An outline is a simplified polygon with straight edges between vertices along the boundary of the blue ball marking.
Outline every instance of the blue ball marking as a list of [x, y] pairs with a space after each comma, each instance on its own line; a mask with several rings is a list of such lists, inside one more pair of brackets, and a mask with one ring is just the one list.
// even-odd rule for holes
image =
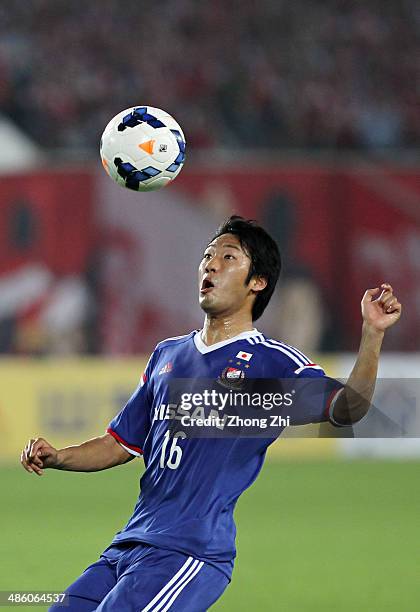
[[171, 130], [175, 137], [177, 141], [179, 149], [179, 152], [176, 158], [172, 164], [166, 168], [167, 171], [172, 172], [176, 172], [180, 166], [184, 163], [185, 159], [185, 154], [186, 144], [181, 134], [178, 130]]
[[114, 158], [114, 164], [117, 169], [118, 174], [124, 179], [126, 187], [133, 190], [138, 191], [140, 183], [145, 181], [159, 174], [159, 170], [151, 166], [145, 168], [140, 171], [129, 162], [123, 162], [121, 158]]
[[143, 169], [141, 171], [147, 174], [151, 177], [158, 175], [160, 172], [159, 170], [153, 167], [150, 166]]
[[142, 123], [146, 123], [154, 128], [166, 127], [164, 123], [148, 112], [146, 107], [137, 107], [130, 113], [123, 117], [122, 122], [117, 126], [117, 130], [121, 132], [128, 128], [128, 127], [132, 128]]

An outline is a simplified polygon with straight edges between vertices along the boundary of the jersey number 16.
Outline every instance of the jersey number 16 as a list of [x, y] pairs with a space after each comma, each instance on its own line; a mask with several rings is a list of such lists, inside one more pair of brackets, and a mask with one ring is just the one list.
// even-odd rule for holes
[[[177, 432], [171, 440], [170, 436], [170, 432], [168, 430], [165, 434], [162, 447], [160, 461], [160, 466], [162, 469], [166, 467], [174, 470], [178, 468], [182, 457], [182, 449], [177, 443], [178, 439], [182, 439], [186, 438], [186, 434], [183, 432]], [[167, 450], [170, 440], [171, 444], [169, 448], [168, 457], [167, 454]]]

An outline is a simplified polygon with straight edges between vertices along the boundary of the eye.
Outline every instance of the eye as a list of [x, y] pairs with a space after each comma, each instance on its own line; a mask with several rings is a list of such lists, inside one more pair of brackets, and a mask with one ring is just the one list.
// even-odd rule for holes
[[225, 254], [224, 257], [224, 259], [235, 259], [235, 257], [231, 254]]
[[207, 260], [211, 258], [211, 254], [209, 253], [204, 253], [203, 258], [205, 260]]

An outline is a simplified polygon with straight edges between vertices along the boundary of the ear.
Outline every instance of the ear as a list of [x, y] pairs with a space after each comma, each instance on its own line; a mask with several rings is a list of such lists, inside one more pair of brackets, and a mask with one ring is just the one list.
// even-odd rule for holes
[[251, 279], [250, 283], [250, 287], [253, 292], [257, 293], [263, 290], [267, 287], [267, 280], [265, 277], [261, 276], [255, 276]]

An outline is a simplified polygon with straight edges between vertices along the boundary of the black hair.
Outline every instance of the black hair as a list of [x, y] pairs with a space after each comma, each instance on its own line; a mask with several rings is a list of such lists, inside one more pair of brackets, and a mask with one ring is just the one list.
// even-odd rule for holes
[[263, 313], [270, 300], [273, 293], [281, 271], [281, 256], [277, 245], [273, 238], [254, 220], [247, 220], [242, 217], [237, 215], [233, 215], [219, 227], [212, 239], [212, 241], [224, 234], [232, 234], [238, 237], [241, 246], [251, 260], [249, 272], [245, 284], [247, 285], [254, 275], [264, 277], [267, 282], [267, 286], [262, 290], [258, 292], [252, 308], [252, 317], [253, 321], [257, 320]]

